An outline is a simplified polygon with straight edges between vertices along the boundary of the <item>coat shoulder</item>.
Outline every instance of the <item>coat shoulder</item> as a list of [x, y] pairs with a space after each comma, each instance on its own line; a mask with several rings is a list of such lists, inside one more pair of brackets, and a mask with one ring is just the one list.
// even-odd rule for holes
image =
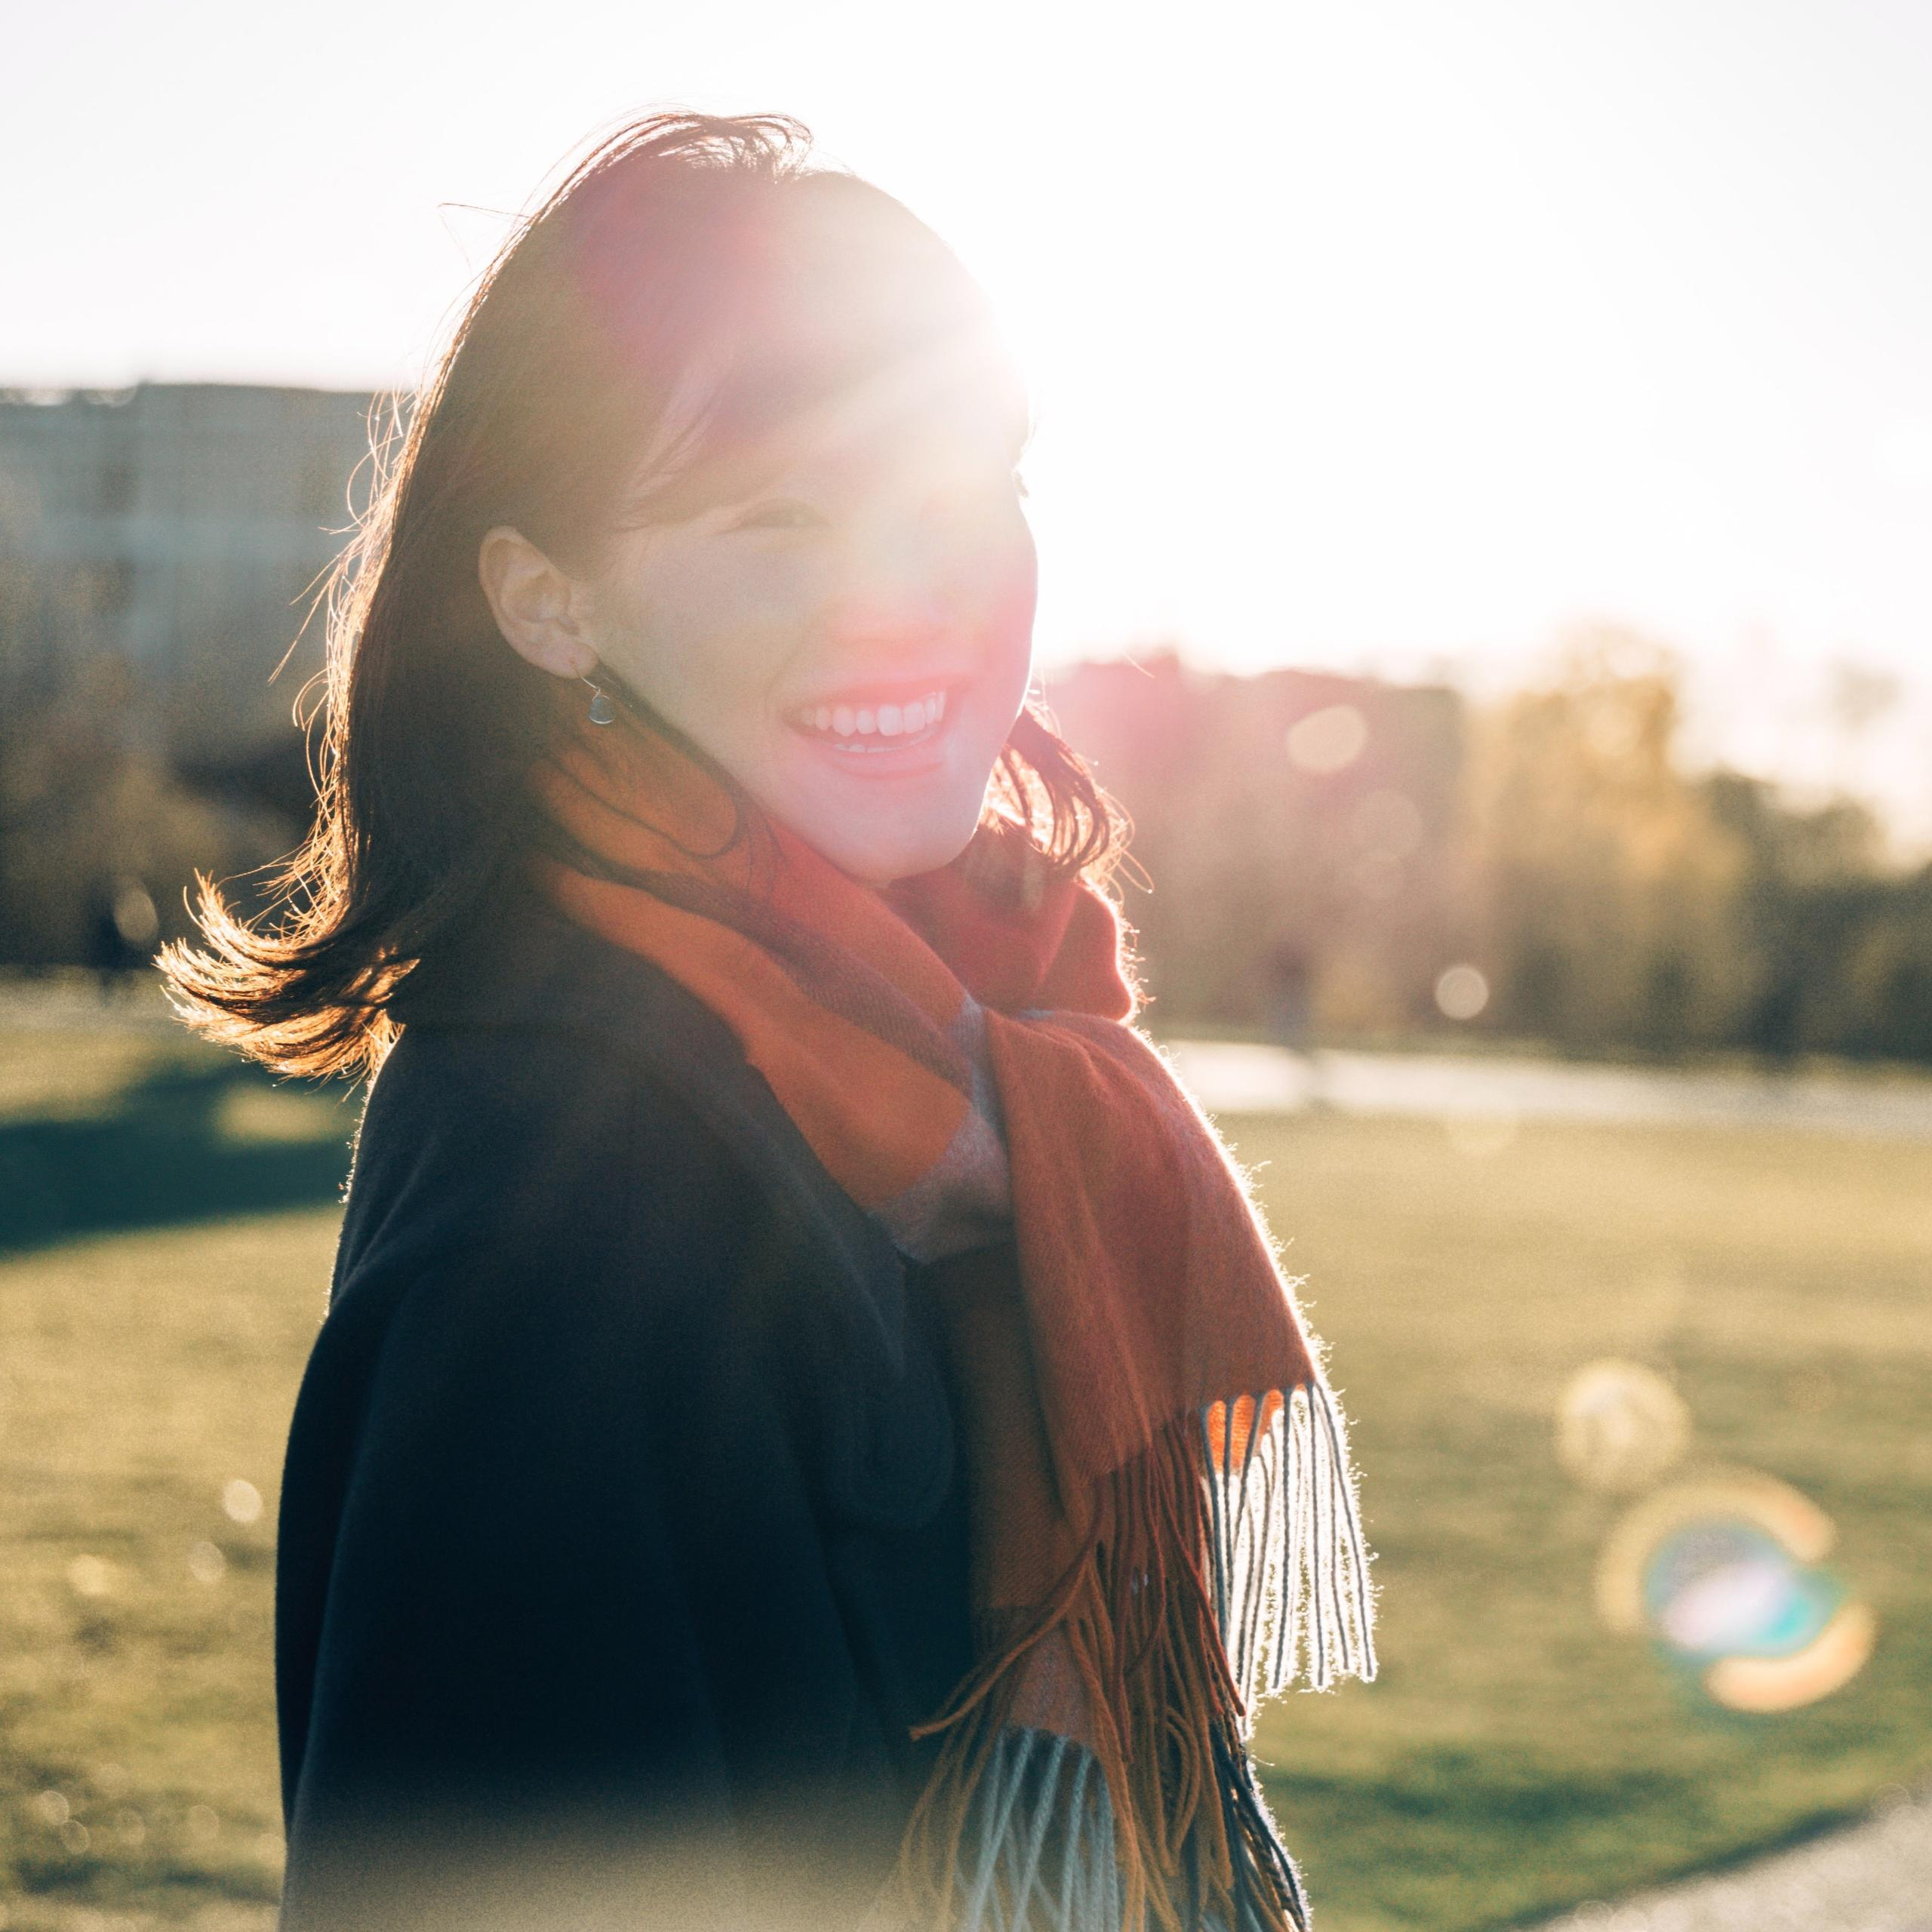
[[381, 1351], [401, 1312], [463, 1333], [482, 1320], [529, 1325], [536, 1349], [605, 1346], [695, 1366], [727, 1352], [762, 1357], [776, 1385], [791, 1389], [834, 1469], [861, 1472], [833, 1482], [860, 1515], [893, 1518], [924, 1507], [939, 1470], [931, 1455], [908, 1455], [905, 1481], [862, 1474], [877, 1458], [872, 1432], [904, 1416], [916, 1435], [937, 1401], [931, 1334], [921, 1334], [903, 1264], [885, 1232], [832, 1181], [722, 1021], [660, 970], [539, 910], [513, 928], [498, 959], [463, 989], [415, 1003], [369, 1097], [356, 1150], [325, 1327], [351, 1356]]
[[888, 1239], [832, 1182], [721, 1019], [663, 971], [535, 906], [524, 905], [489, 950], [470, 955], [401, 1004], [403, 1033], [371, 1088], [359, 1134], [337, 1273], [339, 1287], [374, 1242], [400, 1238], [443, 1249], [487, 1238], [539, 1241], [566, 1255], [620, 1205], [631, 1228], [676, 1235], [697, 1266], [717, 1242], [759, 1228], [886, 1300], [900, 1269]]

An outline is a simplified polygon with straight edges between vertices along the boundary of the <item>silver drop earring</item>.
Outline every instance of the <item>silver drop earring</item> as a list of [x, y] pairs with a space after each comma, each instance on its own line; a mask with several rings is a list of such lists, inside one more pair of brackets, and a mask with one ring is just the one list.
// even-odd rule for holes
[[588, 713], [589, 722], [596, 725], [608, 725], [616, 721], [617, 711], [608, 694], [586, 676], [580, 678], [591, 690], [592, 695]]

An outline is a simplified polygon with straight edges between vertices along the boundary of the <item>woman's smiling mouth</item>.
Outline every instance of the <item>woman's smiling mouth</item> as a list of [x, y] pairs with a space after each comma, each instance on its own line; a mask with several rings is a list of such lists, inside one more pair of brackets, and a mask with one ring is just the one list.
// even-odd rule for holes
[[936, 687], [917, 695], [888, 700], [840, 699], [804, 707], [791, 714], [787, 721], [807, 737], [835, 751], [855, 758], [880, 756], [927, 744], [939, 735], [946, 719], [949, 694], [945, 687]]

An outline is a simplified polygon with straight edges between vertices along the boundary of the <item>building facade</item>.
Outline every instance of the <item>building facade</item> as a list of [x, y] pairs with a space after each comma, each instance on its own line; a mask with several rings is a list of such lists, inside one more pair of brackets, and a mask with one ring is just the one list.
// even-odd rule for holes
[[1454, 860], [1467, 736], [1463, 701], [1454, 690], [1291, 668], [1243, 676], [1201, 672], [1163, 654], [1071, 666], [1046, 680], [1052, 711], [1136, 826], [1125, 903], [1151, 985], [1160, 989], [1160, 1020], [1268, 1028], [1292, 1044], [1308, 1024], [1348, 1034], [1394, 1033], [1434, 1016], [1432, 988], [1446, 964], [1462, 956], [1463, 911]]
[[124, 665], [139, 690], [138, 712], [155, 750], [183, 761], [229, 758], [285, 734], [298, 692], [321, 666], [321, 622], [310, 620], [311, 601], [342, 547], [370, 483], [371, 422], [385, 399], [371, 394], [237, 385], [155, 383], [118, 391], [0, 391], [0, 706], [23, 707], [57, 696], [90, 660], [113, 657]]

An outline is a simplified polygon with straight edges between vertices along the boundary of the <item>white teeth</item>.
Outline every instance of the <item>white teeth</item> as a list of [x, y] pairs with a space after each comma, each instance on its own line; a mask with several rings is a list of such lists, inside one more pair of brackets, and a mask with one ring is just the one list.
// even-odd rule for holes
[[874, 707], [860, 708], [847, 705], [820, 705], [795, 714], [795, 722], [807, 729], [848, 740], [857, 737], [893, 737], [916, 735], [939, 724], [945, 718], [946, 694], [943, 690], [929, 694], [922, 699], [901, 704], [884, 703]]

